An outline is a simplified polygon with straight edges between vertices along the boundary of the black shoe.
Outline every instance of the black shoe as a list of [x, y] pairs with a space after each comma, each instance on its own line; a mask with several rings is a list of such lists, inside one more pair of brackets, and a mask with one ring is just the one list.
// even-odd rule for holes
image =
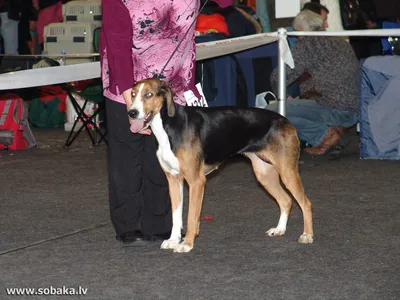
[[167, 240], [169, 239], [171, 235], [171, 231], [160, 234], [146, 234], [145, 236], [145, 240], [151, 242]]
[[128, 232], [116, 236], [117, 240], [118, 240], [122, 243], [122, 247], [142, 247], [147, 245], [146, 239], [145, 238], [141, 232], [142, 231], [136, 230], [138, 231]]

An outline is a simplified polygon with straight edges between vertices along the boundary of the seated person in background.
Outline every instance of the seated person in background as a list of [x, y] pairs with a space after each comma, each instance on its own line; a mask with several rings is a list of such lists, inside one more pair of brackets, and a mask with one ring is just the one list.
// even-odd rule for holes
[[[359, 64], [351, 45], [340, 37], [304, 36], [299, 39], [292, 51], [295, 69], [287, 68], [287, 85], [301, 78], [300, 88], [301, 92], [300, 99], [294, 101], [289, 95], [287, 103], [287, 117], [296, 128], [300, 139], [310, 144], [313, 148], [305, 148], [306, 152], [313, 155], [320, 155], [325, 153], [338, 142], [345, 129], [354, 125], [358, 122], [358, 88]], [[324, 30], [321, 16], [305, 9], [294, 18], [293, 25], [296, 31], [320, 31]], [[278, 72], [276, 68], [271, 75], [271, 83], [275, 89], [278, 85]], [[278, 111], [278, 103], [265, 107], [271, 110]]]
[[[317, 2], [309, 2], [305, 3], [301, 11], [307, 10], [315, 13], [320, 15], [323, 21], [322, 26], [323, 30], [325, 30], [329, 27], [328, 20], [328, 16], [329, 12], [328, 8], [324, 6]], [[300, 90], [299, 84], [303, 81], [303, 79], [308, 77], [308, 74], [305, 74], [301, 77], [295, 82], [289, 86], [288, 87], [288, 93], [294, 97], [294, 98], [298, 96], [299, 96]], [[290, 36], [287, 38], [291, 49], [292, 49], [299, 38], [295, 36]], [[296, 30], [292, 26], [288, 28], [288, 31], [294, 31]]]
[[328, 28], [329, 27], [328, 22], [328, 17], [329, 11], [327, 7], [316, 2], [309, 2], [305, 3], [301, 11], [308, 10], [320, 15], [323, 21], [322, 26], [322, 27], [324, 30]]

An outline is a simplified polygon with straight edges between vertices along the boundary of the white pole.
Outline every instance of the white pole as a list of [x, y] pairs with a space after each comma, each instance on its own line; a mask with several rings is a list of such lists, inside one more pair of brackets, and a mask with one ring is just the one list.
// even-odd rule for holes
[[286, 65], [283, 59], [283, 42], [282, 40], [287, 38], [287, 30], [284, 28], [279, 28], [278, 30], [279, 42], [278, 60], [279, 80], [279, 95], [278, 93], [279, 112], [282, 116], [286, 116]]

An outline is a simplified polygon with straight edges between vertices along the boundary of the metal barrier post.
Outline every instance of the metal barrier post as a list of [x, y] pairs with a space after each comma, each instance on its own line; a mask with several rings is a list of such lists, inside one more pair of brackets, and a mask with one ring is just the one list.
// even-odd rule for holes
[[287, 30], [284, 28], [279, 28], [278, 30], [278, 34], [279, 38], [278, 45], [279, 49], [278, 50], [278, 59], [279, 81], [279, 92], [278, 96], [279, 112], [282, 116], [286, 116], [286, 65], [284, 61], [282, 53], [283, 48], [283, 44], [282, 39], [286, 39], [287, 37]]

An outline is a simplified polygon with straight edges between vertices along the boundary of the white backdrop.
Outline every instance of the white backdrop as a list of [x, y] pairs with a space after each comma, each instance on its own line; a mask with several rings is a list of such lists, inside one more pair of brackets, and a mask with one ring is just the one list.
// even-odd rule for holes
[[300, 0], [275, 0], [275, 17], [278, 18], [290, 18], [295, 16], [299, 13], [300, 9]]

